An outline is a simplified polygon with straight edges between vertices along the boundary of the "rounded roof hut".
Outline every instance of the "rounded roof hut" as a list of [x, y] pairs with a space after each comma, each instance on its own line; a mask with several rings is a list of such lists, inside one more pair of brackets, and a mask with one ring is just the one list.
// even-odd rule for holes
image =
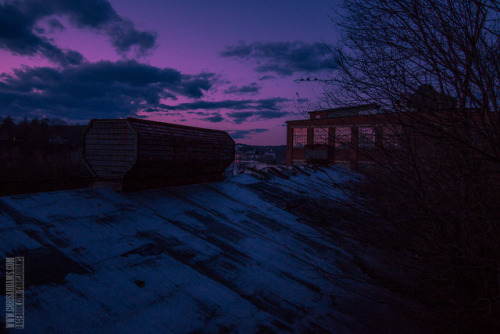
[[131, 118], [125, 119], [92, 119], [84, 132], [83, 154], [84, 160], [97, 179], [97, 184], [108, 185], [117, 190], [128, 190], [211, 181], [223, 179], [225, 169], [234, 161], [235, 149], [235, 144], [232, 138], [224, 131], [200, 128]]

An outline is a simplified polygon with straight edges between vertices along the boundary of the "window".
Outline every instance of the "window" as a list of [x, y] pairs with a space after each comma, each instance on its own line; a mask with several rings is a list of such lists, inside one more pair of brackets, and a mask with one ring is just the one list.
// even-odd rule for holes
[[339, 148], [348, 148], [350, 144], [351, 140], [351, 128], [349, 127], [338, 127], [336, 128], [335, 129], [335, 146]]
[[313, 144], [328, 144], [328, 128], [314, 128], [314, 139]]
[[398, 135], [398, 131], [399, 130], [394, 127], [384, 127], [383, 130], [383, 144], [385, 148], [399, 148], [400, 146], [400, 139]]
[[375, 132], [373, 127], [359, 127], [358, 132], [358, 146], [362, 148], [373, 148], [375, 145]]
[[293, 146], [296, 147], [303, 147], [306, 145], [307, 141], [307, 128], [294, 128], [293, 131]]

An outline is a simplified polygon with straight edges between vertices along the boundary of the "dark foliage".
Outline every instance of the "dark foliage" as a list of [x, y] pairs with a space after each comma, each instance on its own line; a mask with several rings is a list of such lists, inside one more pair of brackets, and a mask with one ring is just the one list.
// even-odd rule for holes
[[74, 125], [68, 125], [58, 119], [25, 119], [17, 124], [11, 117], [7, 117], [2, 120], [0, 127], [0, 174], [1, 196], [11, 193], [30, 192], [48, 190], [71, 187], [71, 182], [81, 186], [86, 185], [85, 180], [90, 180], [90, 174], [84, 165], [81, 153], [81, 136], [84, 126]]
[[374, 267], [370, 269], [373, 275], [389, 287], [412, 296], [419, 306], [411, 310], [430, 321], [438, 320], [454, 333], [499, 333], [500, 329], [500, 113], [498, 106], [500, 50], [498, 20], [500, 11], [497, 2], [484, 0], [467, 1], [413, 0], [346, 0], [340, 25], [345, 33], [345, 45], [334, 52], [339, 71], [326, 97], [328, 104], [335, 104], [347, 100], [356, 103], [376, 102], [393, 115], [391, 132], [399, 145], [390, 149], [381, 148], [372, 158], [378, 167], [360, 190], [362, 197], [369, 200], [368, 208], [376, 216], [371, 227], [358, 231], [358, 237], [368, 241], [381, 250], [377, 262], [383, 262], [390, 258], [394, 266], [383, 272]]

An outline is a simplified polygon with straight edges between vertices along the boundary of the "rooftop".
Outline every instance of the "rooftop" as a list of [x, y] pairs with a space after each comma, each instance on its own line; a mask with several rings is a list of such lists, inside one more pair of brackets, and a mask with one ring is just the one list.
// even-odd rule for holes
[[[326, 234], [312, 222], [320, 209], [298, 210], [300, 206], [321, 201], [340, 202], [344, 197], [343, 184], [356, 176], [336, 168], [300, 167], [273, 167], [249, 170], [221, 182], [143, 191], [134, 193], [117, 193], [107, 188], [85, 189], [4, 197], [0, 198], [0, 256], [25, 256], [25, 319], [27, 332], [139, 333], [145, 330], [150, 333], [227, 332], [321, 332], [352, 333], [372, 331], [374, 324], [387, 326], [392, 313], [395, 320], [399, 316], [385, 306], [373, 301], [388, 293], [374, 287], [353, 264], [354, 251]], [[335, 283], [325, 278], [325, 274], [340, 278]]]
[[346, 106], [329, 109], [314, 111], [308, 112], [309, 114], [322, 113], [326, 112], [329, 118], [346, 117], [362, 115], [369, 113], [376, 113], [380, 108], [379, 104], [371, 103], [370, 104], [354, 105], [350, 106]]

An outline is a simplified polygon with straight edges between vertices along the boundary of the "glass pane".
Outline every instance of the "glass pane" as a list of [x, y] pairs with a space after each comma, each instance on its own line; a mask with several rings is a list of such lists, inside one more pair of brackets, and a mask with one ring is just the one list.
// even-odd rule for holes
[[307, 141], [307, 128], [294, 128], [293, 135], [293, 146], [296, 147], [303, 147], [306, 145]]
[[399, 148], [400, 146], [400, 140], [398, 134], [398, 130], [397, 128], [389, 127], [384, 127], [383, 132], [383, 144], [385, 148]]
[[350, 144], [351, 140], [351, 128], [349, 127], [338, 127], [336, 128], [335, 129], [335, 146], [339, 148], [348, 148]]
[[314, 144], [327, 144], [328, 142], [328, 128], [314, 128]]
[[358, 143], [359, 147], [369, 148], [375, 146], [375, 132], [373, 127], [359, 127], [358, 132]]

